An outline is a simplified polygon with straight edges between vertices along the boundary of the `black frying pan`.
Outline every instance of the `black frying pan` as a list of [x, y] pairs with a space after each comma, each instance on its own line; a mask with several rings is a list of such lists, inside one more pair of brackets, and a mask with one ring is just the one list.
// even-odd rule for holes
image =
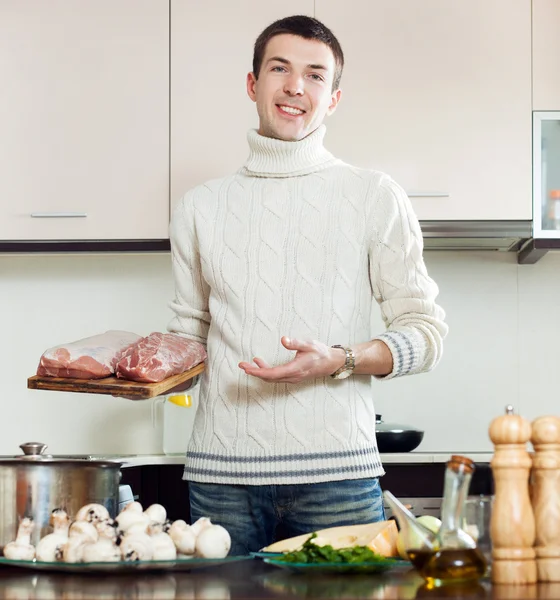
[[393, 453], [408, 452], [417, 448], [420, 444], [424, 436], [424, 432], [413, 427], [398, 424], [384, 423], [380, 415], [376, 415], [376, 436], [378, 449], [380, 453]]

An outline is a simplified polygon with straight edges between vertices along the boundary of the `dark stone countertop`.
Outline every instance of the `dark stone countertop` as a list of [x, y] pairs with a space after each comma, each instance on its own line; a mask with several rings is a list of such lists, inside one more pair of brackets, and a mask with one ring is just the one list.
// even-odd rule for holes
[[382, 574], [309, 574], [293, 573], [264, 564], [259, 558], [186, 572], [143, 573], [125, 574], [76, 574], [30, 571], [2, 565], [0, 572], [0, 598], [13, 598], [30, 600], [65, 599], [109, 599], [120, 598], [149, 600], [235, 599], [357, 598], [379, 599], [452, 598], [491, 598], [497, 600], [519, 600], [527, 598], [560, 598], [560, 584], [542, 584], [526, 586], [492, 586], [487, 579], [475, 584], [451, 586], [430, 590], [413, 570], [406, 565]]

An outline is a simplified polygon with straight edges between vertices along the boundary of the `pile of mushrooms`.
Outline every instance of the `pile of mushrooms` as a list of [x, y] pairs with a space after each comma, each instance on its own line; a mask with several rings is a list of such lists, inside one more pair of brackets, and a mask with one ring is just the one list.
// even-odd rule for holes
[[113, 521], [104, 505], [88, 504], [80, 509], [72, 522], [64, 509], [56, 509], [52, 512], [50, 522], [54, 531], [42, 537], [35, 548], [30, 542], [34, 524], [31, 518], [21, 519], [16, 539], [4, 546], [4, 555], [7, 559], [76, 563], [131, 561], [162, 561], [194, 557], [216, 559], [227, 557], [231, 546], [231, 539], [227, 529], [212, 523], [206, 516], [189, 525], [184, 520], [168, 521], [166, 509], [161, 504], [153, 504], [145, 510], [139, 502], [132, 502], [125, 507]]

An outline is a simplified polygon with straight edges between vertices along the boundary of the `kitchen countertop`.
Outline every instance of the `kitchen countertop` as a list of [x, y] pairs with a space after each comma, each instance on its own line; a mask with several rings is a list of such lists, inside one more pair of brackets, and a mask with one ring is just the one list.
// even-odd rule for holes
[[5, 567], [0, 578], [0, 598], [52, 599], [73, 598], [103, 599], [126, 598], [183, 600], [197, 598], [234, 600], [238, 599], [361, 598], [377, 599], [454, 598], [491, 598], [497, 600], [560, 598], [560, 584], [539, 584], [523, 586], [493, 586], [487, 579], [477, 583], [429, 589], [418, 575], [408, 566], [398, 567], [383, 574], [296, 574], [265, 564], [258, 558], [187, 572], [115, 574], [87, 575], [41, 572]]
[[[411, 463], [423, 464], [446, 463], [454, 452], [445, 453], [441, 452], [409, 452], [407, 453], [393, 453], [381, 454], [382, 464], [413, 464]], [[123, 463], [123, 468], [129, 467], [153, 465], [167, 465], [184, 464], [185, 460], [184, 455], [165, 455], [144, 455], [124, 456], [118, 457], [116, 456], [106, 457]], [[472, 459], [478, 463], [489, 463], [492, 457], [492, 453], [472, 452], [455, 452], [455, 454], [462, 454]]]

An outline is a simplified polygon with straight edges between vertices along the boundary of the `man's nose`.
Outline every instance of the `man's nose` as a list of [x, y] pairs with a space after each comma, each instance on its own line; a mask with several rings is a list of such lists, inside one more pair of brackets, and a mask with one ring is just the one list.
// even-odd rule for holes
[[291, 96], [303, 95], [304, 91], [304, 85], [303, 78], [298, 75], [292, 74], [286, 79], [284, 87], [284, 92]]

